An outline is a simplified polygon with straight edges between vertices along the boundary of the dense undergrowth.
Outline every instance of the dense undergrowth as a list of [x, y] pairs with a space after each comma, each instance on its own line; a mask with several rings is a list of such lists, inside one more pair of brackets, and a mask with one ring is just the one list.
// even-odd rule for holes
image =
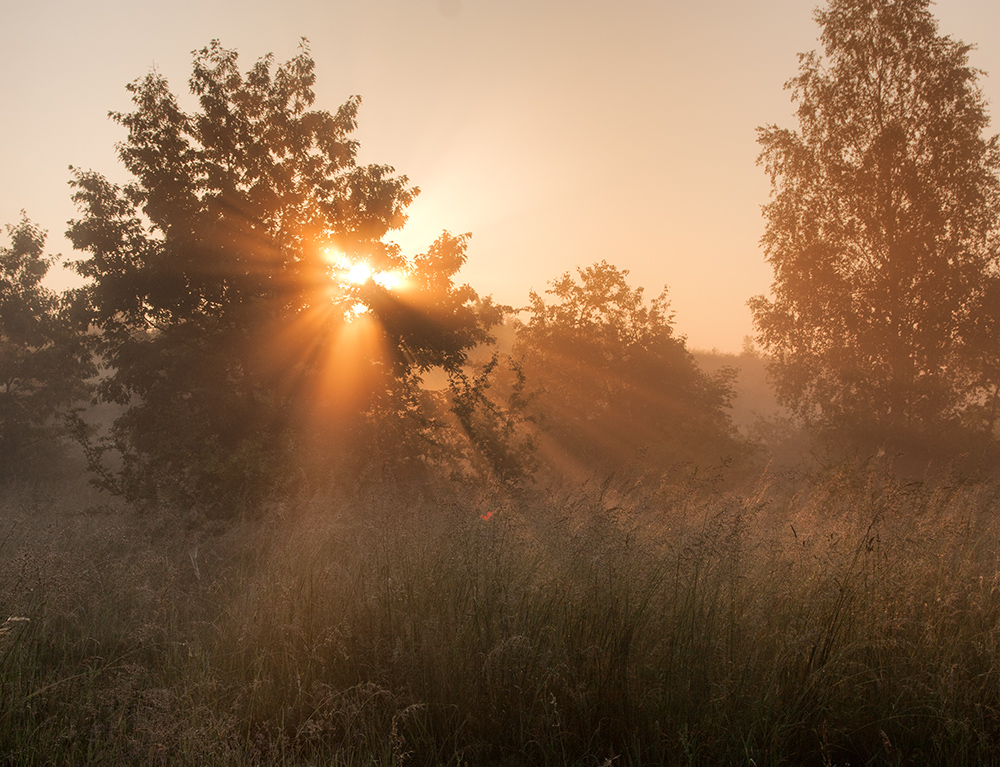
[[0, 646], [0, 764], [328, 765], [743, 765], [988, 764], [1000, 761], [1000, 483], [985, 481], [903, 482], [884, 466], [851, 466], [815, 475], [764, 476], [740, 489], [721, 489], [709, 483], [664, 487], [648, 482], [514, 493], [495, 487], [422, 489], [385, 485], [290, 502], [260, 521], [219, 528], [86, 506], [86, 499], [47, 498], [27, 488], [7, 494], [0, 537]]

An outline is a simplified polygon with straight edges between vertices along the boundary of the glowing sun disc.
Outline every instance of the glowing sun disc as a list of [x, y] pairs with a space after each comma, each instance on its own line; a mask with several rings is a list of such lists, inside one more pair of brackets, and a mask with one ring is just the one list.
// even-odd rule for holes
[[325, 248], [323, 253], [332, 268], [331, 277], [343, 284], [363, 285], [371, 280], [387, 290], [396, 290], [402, 288], [406, 282], [404, 274], [400, 271], [390, 270], [376, 272], [366, 260], [354, 261], [344, 254], [332, 248]]
[[367, 263], [363, 262], [359, 262], [350, 266], [346, 274], [346, 278], [351, 282], [357, 284], [364, 284], [373, 276], [373, 272]]

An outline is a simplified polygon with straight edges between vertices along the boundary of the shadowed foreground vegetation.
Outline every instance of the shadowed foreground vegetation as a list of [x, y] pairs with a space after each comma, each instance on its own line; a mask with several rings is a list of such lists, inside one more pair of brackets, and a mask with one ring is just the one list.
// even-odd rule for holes
[[884, 466], [854, 466], [809, 477], [763, 475], [753, 487], [726, 491], [696, 480], [672, 489], [641, 483], [512, 496], [496, 488], [447, 488], [419, 493], [392, 485], [288, 503], [263, 522], [182, 531], [175, 521], [92, 510], [71, 516], [37, 493], [8, 494], [0, 554], [0, 610], [11, 617], [0, 629], [0, 758], [3, 764], [282, 764], [293, 765], [989, 764], [1000, 751], [1000, 486], [993, 482], [903, 483]]

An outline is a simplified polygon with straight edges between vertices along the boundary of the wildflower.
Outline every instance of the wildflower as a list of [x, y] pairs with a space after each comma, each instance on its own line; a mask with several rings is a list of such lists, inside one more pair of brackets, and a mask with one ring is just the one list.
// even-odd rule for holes
[[494, 512], [495, 511], [490, 511], [486, 513], [481, 515], [480, 515], [482, 520], [487, 521], [493, 516]]

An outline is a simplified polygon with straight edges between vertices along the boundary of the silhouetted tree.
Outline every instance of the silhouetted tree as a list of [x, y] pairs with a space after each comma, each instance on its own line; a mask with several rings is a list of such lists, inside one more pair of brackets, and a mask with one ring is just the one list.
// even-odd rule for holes
[[538, 389], [537, 408], [549, 440], [547, 461], [567, 461], [571, 469], [609, 473], [638, 462], [645, 468], [668, 469], [683, 463], [717, 464], [723, 459], [735, 457], [740, 451], [727, 410], [732, 396], [733, 371], [726, 368], [711, 376], [700, 370], [681, 336], [675, 336], [666, 291], [647, 305], [641, 288], [631, 288], [626, 281], [628, 272], [602, 262], [554, 280], [548, 292], [556, 301], [548, 303], [535, 292], [530, 293], [529, 317], [518, 333], [515, 351], [522, 356], [526, 380]]
[[1000, 391], [1000, 266], [996, 237], [1000, 199], [997, 138], [984, 138], [989, 116], [967, 55], [971, 47], [939, 34], [927, 0], [834, 0], [816, 14], [825, 55], [802, 54], [799, 73], [786, 84], [798, 106], [798, 131], [771, 126], [759, 129], [760, 158], [772, 180], [772, 198], [763, 210], [768, 223], [762, 242], [775, 274], [771, 298], [759, 296], [750, 301], [759, 342], [772, 357], [771, 371], [779, 399], [810, 424], [862, 440], [937, 438], [960, 427], [989, 436], [996, 429]]
[[[385, 235], [405, 224], [405, 209], [419, 191], [386, 165], [357, 165], [357, 142], [351, 138], [360, 100], [353, 96], [334, 113], [313, 110], [314, 63], [307, 50], [274, 69], [269, 55], [242, 74], [235, 53], [215, 43], [195, 53], [190, 90], [197, 99], [198, 111], [184, 112], [162, 76], [154, 72], [130, 85], [135, 110], [111, 115], [129, 133], [117, 149], [133, 180], [121, 187], [92, 172], [75, 171], [74, 198], [82, 214], [67, 231], [75, 247], [89, 254], [76, 268], [89, 282], [75, 298], [80, 318], [99, 330], [99, 350], [112, 372], [100, 385], [100, 398], [129, 406], [115, 425], [115, 441], [124, 451], [137, 487], [187, 487], [192, 500], [213, 496], [231, 504], [240, 494], [261, 497], [292, 445], [304, 444], [302, 430], [313, 430], [314, 443], [340, 424], [341, 435], [357, 431], [365, 413], [381, 412], [404, 418], [415, 406], [414, 386], [422, 372], [439, 365], [451, 370], [464, 362], [466, 349], [488, 338], [488, 327], [501, 316], [466, 286], [456, 286], [452, 279], [465, 260], [465, 238], [445, 235], [426, 253], [409, 261]], [[378, 275], [405, 271], [405, 289], [388, 290]]]
[[59, 296], [41, 283], [54, 259], [44, 255], [45, 233], [25, 218], [18, 225], [6, 227], [12, 244], [0, 248], [0, 477], [9, 477], [42, 447], [50, 447], [61, 426], [56, 415], [88, 393], [86, 381], [94, 372], [87, 341], [81, 334], [74, 332], [63, 314]]

